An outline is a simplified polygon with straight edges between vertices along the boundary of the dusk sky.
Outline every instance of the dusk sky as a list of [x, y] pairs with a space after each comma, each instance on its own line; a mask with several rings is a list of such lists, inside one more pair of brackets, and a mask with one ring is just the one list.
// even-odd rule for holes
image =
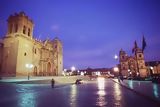
[[74, 65], [76, 68], [81, 69], [89, 67], [94, 68], [111, 67], [115, 66], [119, 62], [114, 59], [114, 55], [117, 54], [118, 55], [121, 48], [126, 51], [130, 55], [132, 55], [132, 49], [134, 45], [134, 41], [137, 40], [138, 46], [141, 47], [142, 45], [142, 35], [144, 34], [147, 44], [147, 46], [144, 52], [146, 61], [160, 60], [160, 0], [0, 0], [0, 37], [2, 37], [6, 34], [7, 26], [7, 21], [8, 16], [17, 12], [24, 11], [34, 22], [34, 37], [43, 40], [47, 38], [53, 39], [55, 36], [59, 37], [63, 44], [64, 64], [64, 68], [69, 68]]

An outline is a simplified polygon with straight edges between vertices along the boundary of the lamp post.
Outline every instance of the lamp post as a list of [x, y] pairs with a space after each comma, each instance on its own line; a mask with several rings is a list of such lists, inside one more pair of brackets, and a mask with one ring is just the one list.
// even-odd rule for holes
[[[117, 72], [119, 77], [120, 75], [120, 68], [118, 64], [117, 65], [117, 66], [113, 68], [114, 71], [117, 75]], [[118, 60], [118, 55], [116, 54], [115, 53], [114, 58], [117, 62]]]
[[25, 65], [28, 70], [28, 81], [30, 78], [29, 70], [30, 72], [30, 70], [33, 66], [33, 64], [27, 64]]
[[118, 57], [115, 53], [114, 59], [117, 60], [118, 60]]

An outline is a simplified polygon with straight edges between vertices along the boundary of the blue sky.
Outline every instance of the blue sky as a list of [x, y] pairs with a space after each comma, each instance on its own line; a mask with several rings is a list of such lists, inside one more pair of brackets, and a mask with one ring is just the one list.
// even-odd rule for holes
[[147, 44], [145, 52], [145, 58], [147, 61], [152, 60], [160, 60], [160, 0], [0, 0], [0, 35], [1, 37], [5, 35], [7, 27], [6, 21], [9, 15], [18, 12], [23, 11], [33, 20], [35, 25], [34, 30], [34, 37], [39, 38], [43, 40], [48, 37], [52, 39], [57, 36], [60, 38], [63, 43], [64, 61], [64, 68], [69, 68], [73, 65], [80, 69], [88, 67], [98, 68], [103, 67], [110, 67], [115, 66], [118, 62], [113, 58], [115, 54], [118, 54], [120, 49], [124, 49], [130, 56], [134, 43], [136, 39], [140, 48], [141, 46], [142, 34], [144, 34]]

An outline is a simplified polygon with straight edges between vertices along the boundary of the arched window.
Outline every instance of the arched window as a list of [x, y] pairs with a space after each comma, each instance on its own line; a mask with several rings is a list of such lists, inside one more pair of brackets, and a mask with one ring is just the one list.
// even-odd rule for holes
[[28, 36], [30, 36], [30, 28], [28, 28]]
[[12, 33], [13, 25], [14, 24], [10, 24], [10, 31], [8, 32]]
[[24, 55], [25, 56], [28, 54], [25, 52]]
[[142, 56], [140, 53], [139, 55], [140, 59]]
[[26, 34], [26, 26], [23, 26], [23, 34]]
[[34, 52], [36, 55], [37, 52], [36, 51], [36, 47]]
[[18, 32], [18, 24], [15, 24], [15, 32]]

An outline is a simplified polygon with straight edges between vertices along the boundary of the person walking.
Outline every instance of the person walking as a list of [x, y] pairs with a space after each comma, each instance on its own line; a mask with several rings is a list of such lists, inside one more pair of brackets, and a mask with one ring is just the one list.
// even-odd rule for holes
[[51, 87], [54, 88], [55, 81], [52, 77], [51, 83]]

